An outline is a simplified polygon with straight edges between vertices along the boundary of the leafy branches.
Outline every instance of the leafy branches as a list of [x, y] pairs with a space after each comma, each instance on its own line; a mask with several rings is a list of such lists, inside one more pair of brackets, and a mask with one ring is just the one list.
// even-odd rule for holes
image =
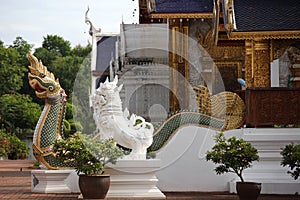
[[[35, 104], [33, 102], [43, 106], [44, 102], [37, 98], [34, 92], [30, 87], [28, 83], [27, 72], [26, 66], [29, 64], [26, 56], [29, 51], [32, 51], [33, 45], [24, 40], [24, 39], [18, 35], [12, 45], [6, 45], [0, 40], [0, 101], [1, 105], [0, 112], [0, 125], [6, 129], [6, 130], [14, 132], [16, 128], [29, 130], [34, 128], [38, 120], [36, 115], [40, 115], [41, 109]], [[91, 51], [91, 45], [84, 46], [78, 45], [73, 48], [72, 49], [69, 41], [65, 40], [61, 37], [54, 35], [47, 35], [44, 39], [42, 47], [36, 48], [34, 53], [50, 71], [56, 74], [60, 81], [61, 86], [64, 88], [69, 98], [72, 96], [74, 82], [78, 71], [85, 59]], [[72, 123], [73, 117], [72, 115], [72, 119], [68, 118], [67, 119], [72, 125], [77, 123], [76, 122]]]
[[33, 100], [27, 95], [24, 95], [16, 93], [17, 94], [5, 94], [1, 96], [0, 97], [0, 122], [8, 132], [15, 132], [16, 128], [25, 129], [34, 129], [35, 126], [41, 113], [41, 107], [37, 104], [31, 101]]
[[292, 144], [288, 144], [282, 149], [281, 154], [283, 156], [282, 158], [281, 165], [284, 166], [289, 166], [290, 170], [288, 172], [295, 180], [299, 178], [300, 174], [300, 144], [296, 145]]
[[246, 168], [250, 168], [253, 161], [258, 161], [259, 159], [258, 152], [256, 148], [252, 146], [249, 142], [245, 141], [242, 139], [237, 139], [236, 137], [232, 137], [228, 139], [225, 138], [224, 133], [220, 132], [216, 137], [216, 144], [212, 148], [212, 150], [207, 152], [206, 157], [207, 162], [210, 160], [216, 164], [220, 164], [214, 169], [218, 175], [229, 172], [234, 173], [240, 178], [244, 183], [243, 172]]
[[114, 139], [107, 139], [103, 140], [98, 138], [93, 138], [89, 135], [77, 133], [76, 133], [65, 140], [61, 139], [55, 141], [54, 146], [54, 151], [59, 159], [64, 162], [74, 162], [75, 168], [78, 174], [83, 173], [87, 175], [103, 174], [105, 165], [109, 163], [115, 164], [118, 158], [123, 157], [124, 153], [115, 143]]

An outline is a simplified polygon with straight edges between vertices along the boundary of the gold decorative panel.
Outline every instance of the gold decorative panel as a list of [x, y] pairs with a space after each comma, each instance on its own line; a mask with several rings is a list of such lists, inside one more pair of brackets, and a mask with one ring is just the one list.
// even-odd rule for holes
[[254, 65], [252, 66], [254, 74], [254, 87], [270, 87], [270, 59], [269, 44], [269, 40], [254, 40], [254, 47], [253, 45], [254, 51]]
[[172, 91], [170, 94], [170, 110], [175, 111], [180, 109], [184, 109], [188, 108], [189, 102], [189, 93], [187, 85], [186, 80], [189, 80], [189, 64], [187, 60], [188, 58], [188, 22], [181, 19], [169, 19], [169, 23], [171, 31], [170, 38], [170, 50], [171, 48], [170, 57], [170, 66], [173, 68], [170, 72], [170, 87]]

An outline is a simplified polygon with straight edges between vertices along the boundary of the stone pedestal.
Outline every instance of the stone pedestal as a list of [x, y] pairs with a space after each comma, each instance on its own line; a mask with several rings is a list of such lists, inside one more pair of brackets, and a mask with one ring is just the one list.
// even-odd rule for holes
[[148, 199], [165, 199], [165, 195], [156, 187], [158, 180], [155, 175], [156, 171], [160, 169], [161, 165], [160, 160], [156, 159], [151, 159], [147, 160], [121, 160], [116, 163], [116, 165], [109, 165], [104, 172], [111, 175], [111, 184], [107, 196], [108, 199], [121, 198], [132, 199], [137, 198]]
[[78, 185], [78, 177], [75, 171], [76, 170], [32, 170], [31, 173], [32, 186], [31, 191], [37, 193], [64, 193], [79, 192]]
[[[150, 159], [148, 160], [120, 160], [115, 165], [109, 164], [104, 172], [111, 175], [111, 182], [107, 197], [109, 199], [165, 199], [165, 195], [156, 187], [158, 180], [154, 174], [161, 168], [161, 162], [157, 159]], [[78, 185], [78, 177], [75, 170], [31, 170], [32, 182], [32, 187], [31, 191], [37, 193], [80, 193]]]

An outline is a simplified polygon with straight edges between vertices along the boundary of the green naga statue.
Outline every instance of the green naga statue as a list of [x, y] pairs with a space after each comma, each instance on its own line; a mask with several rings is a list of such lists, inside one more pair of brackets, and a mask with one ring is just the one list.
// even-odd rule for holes
[[36, 126], [33, 138], [33, 153], [36, 159], [46, 166], [49, 169], [56, 169], [64, 167], [71, 167], [71, 163], [62, 163], [57, 160], [53, 152], [53, 142], [58, 139], [63, 137], [63, 124], [66, 108], [66, 95], [64, 91], [61, 87], [58, 80], [54, 77], [53, 73], [49, 72], [46, 66], [43, 66], [42, 62], [38, 61], [31, 53], [28, 53], [28, 59], [30, 63], [28, 77], [30, 86], [34, 89], [37, 97], [45, 100], [45, 105], [42, 113]]

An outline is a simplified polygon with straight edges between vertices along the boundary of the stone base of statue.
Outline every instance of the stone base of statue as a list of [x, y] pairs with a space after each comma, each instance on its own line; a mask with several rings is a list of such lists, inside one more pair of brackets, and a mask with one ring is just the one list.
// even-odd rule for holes
[[66, 193], [79, 192], [78, 187], [78, 177], [75, 171], [76, 170], [32, 170], [31, 172], [31, 176], [32, 184], [31, 191], [35, 193]]
[[149, 159], [145, 160], [120, 160], [114, 165], [109, 164], [105, 172], [106, 173], [111, 175], [111, 184], [107, 196], [108, 199], [117, 199], [121, 198], [130, 199], [138, 198], [147, 199], [166, 199], [165, 195], [156, 187], [158, 180], [154, 174], [160, 169], [161, 165], [161, 161], [158, 159]]
[[[117, 199], [166, 199], [165, 195], [156, 186], [158, 180], [155, 174], [161, 167], [161, 161], [158, 159], [148, 159], [146, 160], [119, 160], [115, 165], [109, 164], [106, 168], [105, 173], [110, 174], [111, 178], [110, 187], [106, 198], [110, 200]], [[80, 193], [78, 185], [78, 176], [74, 170], [32, 170], [31, 173], [32, 187], [31, 191], [37, 193]], [[80, 194], [79, 198], [82, 198]]]

